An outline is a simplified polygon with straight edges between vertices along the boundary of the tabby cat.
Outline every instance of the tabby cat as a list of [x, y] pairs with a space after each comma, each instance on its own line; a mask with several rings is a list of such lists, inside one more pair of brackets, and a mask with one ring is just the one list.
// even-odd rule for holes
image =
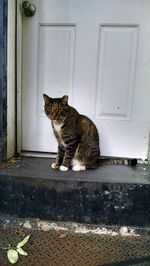
[[[76, 109], [68, 105], [68, 96], [65, 95], [61, 98], [51, 98], [43, 93], [45, 104], [45, 112], [48, 117], [51, 121], [55, 136], [58, 142], [58, 150], [56, 160], [57, 161], [50, 166], [54, 169], [58, 169], [62, 171], [67, 171], [71, 166], [73, 171], [78, 171], [85, 170], [89, 168], [94, 169], [102, 164], [102, 160], [100, 160], [99, 137], [98, 131], [94, 123], [87, 117], [78, 113]], [[111, 163], [111, 160], [106, 160], [110, 163]]]

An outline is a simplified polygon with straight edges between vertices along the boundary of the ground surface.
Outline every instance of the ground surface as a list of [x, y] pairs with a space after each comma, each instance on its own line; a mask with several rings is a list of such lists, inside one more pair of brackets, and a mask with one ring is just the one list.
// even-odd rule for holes
[[[20, 266], [93, 266], [103, 265], [118, 266], [124, 265], [129, 266], [133, 265], [140, 266], [150, 266], [150, 238], [146, 237], [133, 237], [102, 235], [86, 234], [70, 232], [66, 232], [61, 230], [37, 231], [33, 230], [0, 228], [0, 246], [8, 246], [8, 244], [16, 245], [19, 241], [23, 239], [25, 235], [31, 233], [31, 238], [24, 248], [28, 253], [28, 257], [21, 256], [17, 265]], [[6, 250], [0, 250], [0, 266], [8, 266], [11, 264], [7, 261]]]

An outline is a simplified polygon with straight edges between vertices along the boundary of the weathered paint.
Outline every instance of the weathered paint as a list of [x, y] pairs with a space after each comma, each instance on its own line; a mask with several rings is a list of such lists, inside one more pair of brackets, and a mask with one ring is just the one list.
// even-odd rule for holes
[[150, 131], [149, 134], [149, 139], [148, 152], [148, 162], [150, 166]]
[[89, 224], [84, 224], [72, 222], [54, 222], [32, 218], [25, 219], [7, 215], [3, 214], [0, 214], [0, 226], [4, 228], [13, 228], [24, 229], [46, 231], [54, 230], [57, 231], [63, 231], [76, 233], [102, 235], [118, 236], [117, 235], [129, 237], [134, 236], [138, 237], [145, 236], [150, 236], [150, 228], [145, 227], [141, 228], [137, 227], [128, 227], [122, 226], [124, 227], [110, 225], [112, 226], [101, 225]]
[[16, 90], [15, 92], [16, 86], [15, 82], [16, 70], [15, 72], [16, 64], [16, 53], [15, 55], [16, 44], [16, 0], [8, 0], [8, 9], [7, 36], [7, 86], [7, 158], [11, 158], [15, 154], [16, 128], [15, 111], [16, 105], [15, 107], [16, 101]]
[[6, 54], [7, 48], [7, 0], [1, 0], [0, 3], [0, 161], [2, 161], [6, 159], [7, 153], [7, 52]]

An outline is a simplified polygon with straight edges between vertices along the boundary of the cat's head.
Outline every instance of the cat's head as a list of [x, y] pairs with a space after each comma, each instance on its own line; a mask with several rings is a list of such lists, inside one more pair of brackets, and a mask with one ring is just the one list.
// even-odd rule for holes
[[68, 96], [66, 96], [66, 95], [61, 98], [51, 98], [45, 94], [43, 94], [43, 96], [45, 103], [45, 107], [44, 105], [46, 115], [52, 120], [60, 121], [61, 122], [62, 120], [63, 122], [66, 117], [67, 116], [69, 107], [68, 106]]

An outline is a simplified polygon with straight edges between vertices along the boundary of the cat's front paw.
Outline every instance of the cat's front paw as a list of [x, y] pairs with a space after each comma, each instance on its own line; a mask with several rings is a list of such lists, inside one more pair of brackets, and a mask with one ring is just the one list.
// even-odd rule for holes
[[57, 170], [59, 169], [60, 165], [56, 163], [52, 163], [51, 166], [52, 169]]
[[61, 165], [59, 168], [60, 171], [67, 171], [69, 168], [65, 166]]

